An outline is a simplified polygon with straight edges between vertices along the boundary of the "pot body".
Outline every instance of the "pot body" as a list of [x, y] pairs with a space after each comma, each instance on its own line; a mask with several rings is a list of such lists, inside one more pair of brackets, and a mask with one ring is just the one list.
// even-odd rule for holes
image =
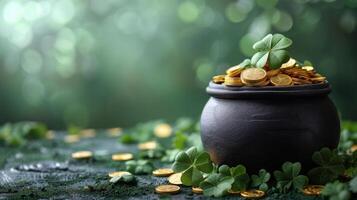
[[323, 147], [336, 148], [339, 142], [340, 126], [339, 120], [336, 109], [333, 103], [326, 94], [312, 95], [278, 95], [252, 96], [252, 98], [223, 98], [211, 97], [204, 108], [201, 118], [201, 138], [205, 149], [210, 155], [212, 160], [218, 165], [225, 164], [232, 166], [239, 164], [243, 164], [249, 172], [256, 172], [260, 169], [265, 169], [269, 171], [280, 169], [282, 164], [287, 161], [296, 162], [301, 162], [304, 171], [306, 171], [314, 166], [311, 157], [314, 152], [319, 150]]

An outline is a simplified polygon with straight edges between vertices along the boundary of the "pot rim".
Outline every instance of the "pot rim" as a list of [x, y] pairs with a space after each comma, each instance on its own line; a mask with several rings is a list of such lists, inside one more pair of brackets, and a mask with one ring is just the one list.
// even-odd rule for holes
[[216, 98], [229, 99], [254, 98], [260, 98], [289, 97], [312, 96], [326, 96], [331, 92], [331, 88], [330, 84], [326, 81], [325, 83], [311, 84], [291, 86], [276, 86], [254, 87], [245, 86], [241, 87], [234, 87], [226, 86], [222, 84], [216, 84], [211, 81], [205, 91], [211, 96]]

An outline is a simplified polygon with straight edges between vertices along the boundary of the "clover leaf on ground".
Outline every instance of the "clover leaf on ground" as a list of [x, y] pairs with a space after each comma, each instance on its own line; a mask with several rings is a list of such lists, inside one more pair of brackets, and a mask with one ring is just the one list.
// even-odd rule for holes
[[191, 148], [184, 152], [184, 151], [177, 154], [175, 161], [172, 167], [175, 172], [182, 172], [181, 180], [183, 184], [189, 186], [193, 185], [194, 186], [198, 186], [203, 179], [203, 173], [208, 173], [212, 172], [213, 168], [213, 165], [209, 155], [207, 152], [198, 152], [196, 148], [195, 147], [191, 147]]
[[329, 197], [329, 200], [349, 200], [351, 195], [348, 189], [348, 188], [347, 184], [339, 182], [340, 181], [334, 181], [336, 182], [326, 184], [326, 185], [322, 191], [321, 195]]
[[144, 174], [148, 174], [152, 173], [153, 169], [154, 169], [153, 165], [150, 161], [146, 160], [130, 160], [132, 161], [128, 161], [124, 164], [126, 164], [126, 170], [134, 174], [138, 174], [139, 175]]
[[115, 176], [110, 179], [110, 182], [115, 184], [116, 183], [122, 182], [127, 183], [134, 182], [136, 180], [134, 175], [130, 174], [124, 174], [116, 176]]
[[231, 189], [235, 191], [242, 191], [247, 189], [249, 185], [250, 179], [249, 175], [246, 172], [246, 168], [242, 165], [238, 165], [235, 167], [230, 167], [226, 165], [221, 165], [223, 166], [220, 166], [218, 172], [223, 176], [233, 177], [234, 181], [232, 184], [232, 188]]
[[232, 185], [233, 181], [234, 183], [234, 178], [230, 176], [222, 176], [222, 174], [215, 173], [211, 173], [203, 182], [201, 182], [199, 186], [203, 189], [203, 192], [205, 196], [209, 196], [220, 197], [226, 194], [229, 189], [231, 189]]
[[251, 64], [257, 67], [263, 68], [267, 64], [270, 68], [274, 69], [278, 68], [284, 63], [288, 61], [290, 57], [289, 58], [288, 52], [284, 49], [287, 49], [292, 44], [292, 40], [280, 34], [269, 34], [266, 36], [261, 40], [257, 42], [253, 45], [253, 49], [257, 51], [253, 56], [251, 59]]
[[343, 174], [345, 172], [344, 161], [342, 157], [338, 155], [337, 150], [331, 150], [327, 148], [323, 148], [319, 151], [314, 153], [312, 157], [312, 159], [318, 166], [318, 167], [311, 169], [308, 173], [308, 175], [311, 181], [312, 182], [316, 184], [324, 184], [328, 182], [330, 182], [337, 179], [339, 175]]
[[274, 176], [277, 182], [277, 183], [276, 187], [280, 190], [278, 191], [285, 193], [291, 189], [298, 189], [298, 190], [302, 189], [304, 185], [308, 184], [308, 179], [307, 177], [303, 175], [299, 175], [299, 174], [301, 170], [301, 164], [297, 162], [296, 163], [286, 162], [282, 165], [282, 171], [278, 170], [274, 171]]
[[258, 188], [259, 190], [266, 191], [269, 189], [267, 182], [269, 181], [271, 177], [270, 173], [265, 170], [266, 169], [261, 169], [258, 174], [259, 175], [252, 175], [251, 178], [251, 186], [254, 188]]

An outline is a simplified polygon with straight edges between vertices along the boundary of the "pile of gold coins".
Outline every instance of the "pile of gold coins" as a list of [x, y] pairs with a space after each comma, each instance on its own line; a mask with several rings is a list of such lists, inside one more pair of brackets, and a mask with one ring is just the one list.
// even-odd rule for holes
[[290, 58], [288, 62], [283, 64], [280, 68], [277, 69], [267, 70], [260, 68], [253, 67], [249, 68], [237, 65], [230, 68], [226, 71], [226, 75], [218, 75], [213, 77], [212, 81], [217, 84], [223, 84], [227, 86], [239, 87], [246, 86], [260, 87], [265, 86], [287, 86], [298, 85], [313, 84], [324, 83], [327, 78], [317, 73], [312, 66], [301, 66], [297, 63], [295, 59]]

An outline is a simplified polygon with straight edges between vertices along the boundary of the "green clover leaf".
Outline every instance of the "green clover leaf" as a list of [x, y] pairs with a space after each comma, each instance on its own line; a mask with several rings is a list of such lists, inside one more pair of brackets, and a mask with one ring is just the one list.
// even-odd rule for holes
[[269, 187], [268, 186], [267, 182], [269, 181], [271, 177], [270, 173], [265, 170], [266, 169], [261, 169], [258, 175], [252, 175], [251, 178], [252, 181], [251, 186], [258, 189], [263, 191], [267, 191]]
[[204, 152], [199, 153], [195, 147], [192, 147], [185, 152], [181, 152], [177, 154], [175, 161], [172, 167], [172, 169], [176, 172], [183, 172], [181, 179], [182, 183], [185, 185], [189, 186], [193, 185], [194, 186], [198, 186], [199, 184], [203, 179], [203, 173], [208, 173], [212, 172], [213, 168], [213, 166], [212, 162], [208, 153]]
[[126, 164], [126, 170], [134, 174], [139, 174], [137, 175], [146, 174], [150, 174], [153, 170], [154, 169], [153, 165], [150, 161], [146, 160], [140, 160], [134, 161], [136, 160], [130, 160], [132, 161], [128, 161], [124, 164]]
[[244, 60], [238, 65], [245, 68], [246, 67], [252, 66], [251, 65], [251, 60], [250, 59], [246, 59]]
[[301, 164], [297, 162], [296, 163], [286, 162], [282, 165], [282, 171], [278, 170], [274, 171], [274, 175], [277, 182], [277, 187], [279, 191], [285, 193], [292, 188], [295, 189], [302, 189], [302, 187], [308, 183], [308, 179], [306, 176], [300, 175], [299, 175], [301, 168]]
[[137, 179], [134, 178], [136, 177], [131, 174], [124, 174], [122, 175], [115, 176], [110, 179], [110, 182], [115, 184], [116, 183], [122, 182], [127, 183], [133, 182]]
[[328, 182], [330, 182], [337, 179], [339, 175], [343, 174], [345, 170], [343, 163], [344, 162], [341, 156], [338, 155], [336, 150], [333, 151], [327, 148], [323, 148], [319, 151], [314, 153], [312, 157], [312, 160], [319, 166], [310, 170], [308, 173], [308, 175], [312, 182], [318, 184], [324, 184]]
[[357, 193], [357, 176], [355, 176], [349, 183], [350, 190], [354, 193]]
[[209, 196], [220, 197], [226, 194], [229, 189], [231, 189], [232, 185], [233, 181], [234, 183], [234, 179], [233, 177], [225, 176], [221, 176], [223, 175], [216, 173], [212, 173], [214, 174], [210, 174], [199, 186], [203, 189], [204, 192], [203, 192], [205, 196]]
[[288, 53], [285, 49], [291, 46], [292, 42], [290, 39], [280, 34], [269, 34], [266, 36], [261, 40], [257, 42], [253, 45], [253, 49], [257, 51], [252, 57], [251, 62], [252, 66], [253, 65], [261, 68], [264, 67], [267, 63], [270, 68], [274, 69], [278, 68], [284, 63], [288, 61], [290, 57], [289, 57]]
[[326, 185], [322, 191], [321, 193], [324, 197], [325, 196], [329, 197], [329, 200], [346, 200], [350, 199], [351, 194], [350, 193], [348, 190], [347, 184], [339, 182], [340, 181], [334, 181], [336, 182], [326, 184]]
[[242, 165], [238, 165], [235, 167], [233, 167], [231, 168], [226, 165], [221, 165], [218, 170], [220, 175], [226, 177], [231, 177], [235, 180], [234, 181], [232, 184], [232, 190], [237, 191], [242, 191], [246, 189], [247, 189], [248, 186], [250, 181], [249, 175], [246, 172], [246, 168]]

